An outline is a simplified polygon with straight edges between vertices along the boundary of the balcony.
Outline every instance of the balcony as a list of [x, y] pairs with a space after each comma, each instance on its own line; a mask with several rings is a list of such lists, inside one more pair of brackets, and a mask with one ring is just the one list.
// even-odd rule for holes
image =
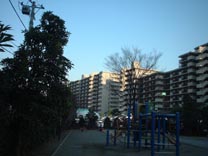
[[202, 83], [200, 83], [196, 85], [196, 88], [200, 89], [204, 87]]
[[162, 87], [154, 87], [156, 88], [152, 90], [158, 90], [156, 91], [160, 90], [164, 90], [164, 88]]
[[191, 68], [189, 68], [188, 71], [188, 73], [195, 73], [195, 70]]
[[195, 63], [193, 62], [189, 62], [187, 65], [188, 67], [195, 66]]
[[201, 97], [197, 98], [197, 102], [199, 103], [203, 103], [208, 100], [208, 96], [199, 96]]
[[188, 93], [193, 93], [197, 90], [194, 89], [188, 89]]
[[156, 74], [155, 79], [163, 79], [165, 77], [162, 75], [157, 75]]
[[196, 71], [197, 74], [202, 74], [206, 72], [207, 70], [207, 68], [202, 68]]
[[179, 62], [182, 63], [187, 62], [187, 58], [182, 58], [184, 59], [180, 59]]
[[163, 81], [156, 81], [155, 84], [158, 85], [163, 85]]
[[191, 79], [195, 79], [196, 77], [192, 75], [188, 75], [188, 79], [190, 80]]
[[204, 93], [201, 89], [200, 91], [197, 91], [197, 95], [200, 96], [204, 95]]
[[208, 53], [203, 53], [201, 54], [195, 58], [198, 60], [202, 60], [208, 57]]
[[169, 95], [174, 96], [182, 94], [181, 93], [181, 92], [177, 90], [177, 91], [170, 92], [172, 93]]
[[207, 85], [208, 87], [208, 81], [204, 81], [203, 83], [203, 87], [204, 87], [208, 88]]
[[199, 76], [198, 76], [196, 80], [199, 81], [204, 81], [208, 76], [208, 75], [201, 75]]
[[201, 61], [195, 65], [198, 67], [202, 67], [206, 65], [208, 65], [208, 60], [203, 60], [205, 61]]
[[170, 82], [172, 84], [177, 83], [181, 80], [179, 79], [171, 79]]
[[187, 64], [183, 64], [185, 63], [181, 64], [180, 63], [180, 68], [187, 68]]
[[180, 75], [183, 75], [187, 74], [187, 69], [183, 69], [185, 70], [182, 70]]
[[204, 102], [203, 98], [197, 98], [197, 103], [203, 103]]
[[195, 58], [195, 56], [191, 55], [186, 58], [189, 60], [194, 60]]
[[155, 98], [155, 102], [163, 102], [163, 98]]
[[193, 82], [188, 82], [188, 86], [195, 86], [197, 84]]

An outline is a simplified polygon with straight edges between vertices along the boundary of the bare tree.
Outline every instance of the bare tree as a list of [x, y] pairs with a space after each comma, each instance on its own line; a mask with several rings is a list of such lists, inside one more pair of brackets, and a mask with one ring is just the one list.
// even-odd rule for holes
[[121, 55], [118, 53], [113, 54], [109, 56], [104, 60], [106, 61], [105, 64], [106, 68], [113, 72], [121, 73], [119, 72], [123, 69], [129, 69], [132, 67], [132, 63], [137, 62], [139, 63], [141, 68], [144, 69], [149, 70], [156, 69], [158, 61], [162, 55], [162, 54], [154, 50], [153, 52], [146, 54], [148, 53], [142, 53], [142, 51], [140, 49], [136, 48], [132, 48], [132, 50], [129, 48], [121, 48]]
[[[105, 59], [105, 64], [106, 68], [110, 70], [112, 72], [114, 72], [122, 74], [122, 72], [128, 72], [129, 77], [127, 77], [129, 84], [129, 86], [125, 88], [125, 91], [127, 91], [129, 104], [131, 105], [137, 101], [138, 97], [139, 89], [141, 86], [141, 78], [149, 74], [154, 73], [157, 68], [157, 64], [159, 60], [162, 55], [161, 53], [154, 50], [153, 52], [149, 53], [142, 53], [141, 49], [135, 48], [131, 48], [133, 49], [127, 48], [121, 48], [121, 54], [117, 53], [113, 54], [109, 56]], [[135, 110], [134, 105], [133, 107], [133, 113]]]

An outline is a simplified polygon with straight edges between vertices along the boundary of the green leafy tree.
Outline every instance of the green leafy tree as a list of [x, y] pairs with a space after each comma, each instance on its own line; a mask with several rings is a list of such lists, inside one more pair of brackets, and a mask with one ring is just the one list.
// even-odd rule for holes
[[12, 45], [7, 42], [14, 40], [12, 35], [7, 33], [7, 31], [11, 29], [11, 27], [7, 25], [5, 27], [5, 25], [1, 23], [1, 20], [0, 23], [0, 52], [5, 52], [5, 48], [8, 47], [12, 47]]
[[2, 107], [11, 114], [6, 117], [10, 119], [7, 127], [2, 128], [2, 132], [10, 136], [0, 147], [6, 147], [11, 150], [4, 150], [4, 155], [24, 156], [32, 153], [29, 151], [41, 143], [46, 141], [52, 136], [60, 136], [62, 127], [65, 119], [66, 119], [72, 104], [71, 99], [72, 97], [68, 86], [67, 73], [72, 67], [73, 65], [70, 60], [63, 56], [63, 47], [68, 43], [69, 32], [67, 32], [63, 20], [51, 12], [45, 12], [42, 17], [41, 24], [26, 33], [24, 43], [20, 46], [19, 50], [15, 53], [14, 58], [5, 59], [1, 62], [3, 67], [0, 73], [0, 78], [5, 81], [5, 85], [0, 87], [0, 91], [5, 92], [2, 96], [2, 102], [6, 105]]

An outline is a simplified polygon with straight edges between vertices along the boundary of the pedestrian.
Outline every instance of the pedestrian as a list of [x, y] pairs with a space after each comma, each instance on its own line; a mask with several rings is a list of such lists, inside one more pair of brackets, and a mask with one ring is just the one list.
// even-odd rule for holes
[[114, 120], [113, 127], [118, 130], [120, 129], [120, 120], [117, 116]]
[[111, 124], [110, 118], [107, 116], [104, 121], [104, 127], [105, 129], [109, 129], [111, 127], [110, 123]]
[[85, 120], [82, 115], [79, 117], [79, 123], [80, 129], [83, 133], [85, 126]]

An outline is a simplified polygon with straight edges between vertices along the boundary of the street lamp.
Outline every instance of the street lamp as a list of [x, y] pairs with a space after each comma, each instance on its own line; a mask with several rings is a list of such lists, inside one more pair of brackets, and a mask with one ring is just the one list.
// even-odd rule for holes
[[165, 105], [165, 96], [167, 95], [166, 92], [162, 92], [162, 94], [161, 94], [163, 98], [163, 107], [167, 107]]

